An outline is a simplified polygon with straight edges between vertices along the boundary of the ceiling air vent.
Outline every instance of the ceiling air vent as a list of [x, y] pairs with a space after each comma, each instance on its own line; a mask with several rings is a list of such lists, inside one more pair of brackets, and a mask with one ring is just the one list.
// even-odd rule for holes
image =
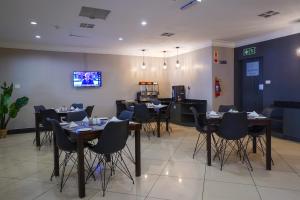
[[276, 15], [280, 14], [280, 12], [272, 11], [273, 10], [269, 11], [268, 11], [258, 15], [259, 17], [268, 18], [273, 16]]
[[86, 36], [73, 34], [69, 34], [70, 37], [85, 38], [86, 38]]
[[166, 37], [170, 37], [176, 34], [172, 33], [169, 33], [165, 32], [167, 33], [163, 33], [160, 35]]
[[105, 20], [111, 11], [109, 10], [102, 9], [89, 7], [85, 7], [83, 6], [80, 11], [79, 16], [91, 18], [89, 19], [100, 19]]
[[84, 23], [80, 23], [80, 27], [83, 28], [87, 28], [91, 29], [95, 27], [95, 24]]

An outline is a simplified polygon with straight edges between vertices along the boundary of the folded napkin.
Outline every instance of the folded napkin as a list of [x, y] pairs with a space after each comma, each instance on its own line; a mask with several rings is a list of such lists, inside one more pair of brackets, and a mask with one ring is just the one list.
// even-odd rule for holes
[[75, 111], [80, 111], [80, 109], [78, 108], [76, 108]]
[[252, 113], [251, 111], [248, 115], [248, 116], [253, 117], [259, 117], [259, 114], [254, 111]]
[[236, 113], [239, 111], [232, 109], [231, 109], [227, 112]]
[[210, 111], [209, 114], [210, 115], [219, 115], [214, 111]]
[[109, 118], [109, 122], [118, 122], [123, 120], [119, 120], [117, 117], [113, 116], [110, 120]]
[[89, 121], [88, 117], [86, 117], [81, 121], [85, 122], [89, 122]]
[[76, 109], [72, 106], [69, 108], [72, 110]]
[[70, 121], [69, 128], [73, 128], [78, 126], [78, 124], [76, 124], [76, 123], [72, 121], [71, 123]]

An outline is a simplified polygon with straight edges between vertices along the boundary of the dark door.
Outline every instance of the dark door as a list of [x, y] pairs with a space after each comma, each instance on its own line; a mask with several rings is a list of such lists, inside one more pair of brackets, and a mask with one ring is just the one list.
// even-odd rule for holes
[[264, 88], [263, 79], [263, 69], [262, 58], [255, 58], [253, 59], [247, 59], [242, 61], [242, 65], [241, 88], [241, 103], [243, 111], [252, 111], [261, 112], [263, 108], [263, 92]]

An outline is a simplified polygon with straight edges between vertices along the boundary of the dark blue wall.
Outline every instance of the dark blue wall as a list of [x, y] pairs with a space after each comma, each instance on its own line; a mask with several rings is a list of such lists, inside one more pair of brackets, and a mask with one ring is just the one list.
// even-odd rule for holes
[[[271, 85], [265, 85], [263, 97], [263, 102], [264, 106], [268, 106], [277, 100], [286, 101], [300, 101], [300, 56], [297, 56], [296, 52], [297, 48], [300, 48], [300, 34], [297, 34], [289, 36], [275, 39], [241, 47], [235, 49], [235, 104], [240, 107], [240, 89], [239, 85], [240, 75], [240, 64], [241, 60], [245, 59], [250, 58], [262, 57], [263, 61], [263, 74], [264, 80], [271, 80]], [[257, 54], [251, 56], [243, 56], [243, 49], [248, 47], [256, 47]]]

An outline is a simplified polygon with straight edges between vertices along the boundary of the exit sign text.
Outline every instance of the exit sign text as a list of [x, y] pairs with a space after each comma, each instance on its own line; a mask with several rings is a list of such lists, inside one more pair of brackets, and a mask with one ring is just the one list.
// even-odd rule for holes
[[256, 53], [256, 47], [249, 47], [251, 48], [247, 48], [243, 49], [243, 56], [248, 56], [257, 54]]

